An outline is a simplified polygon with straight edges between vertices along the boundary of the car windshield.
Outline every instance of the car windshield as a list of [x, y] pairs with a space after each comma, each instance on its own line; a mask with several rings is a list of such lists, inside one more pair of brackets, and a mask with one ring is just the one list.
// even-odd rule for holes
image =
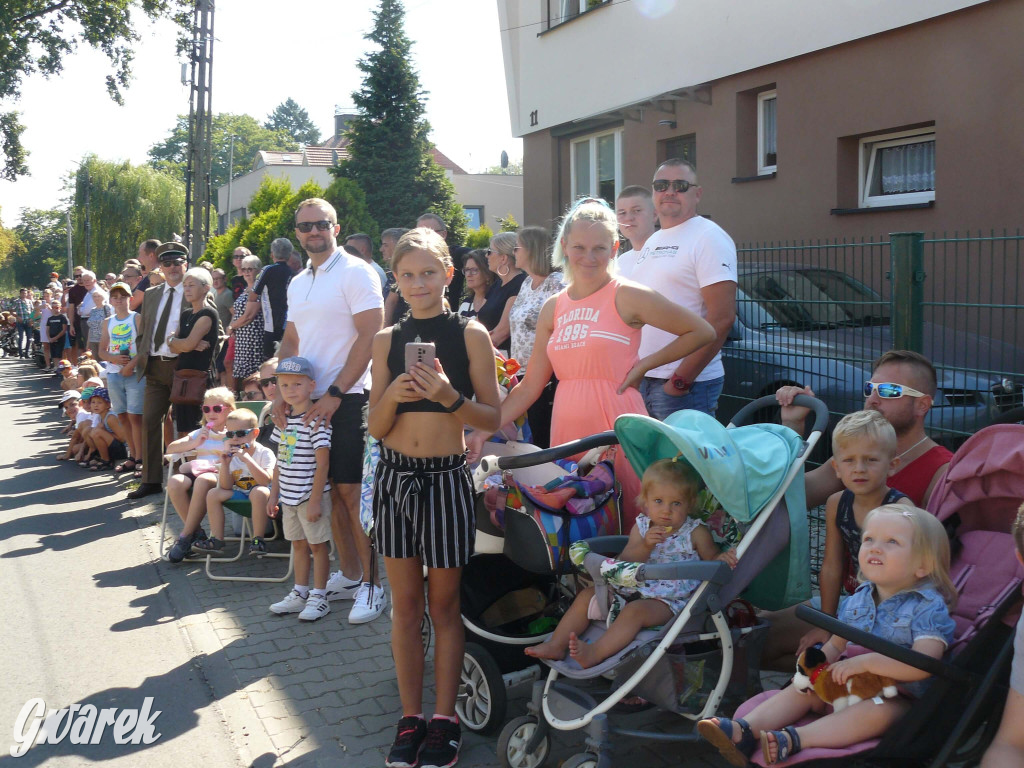
[[768, 272], [764, 271], [739, 275], [739, 285], [743, 292], [758, 304], [770, 317], [769, 321], [756, 324], [763, 328], [768, 324], [777, 325], [792, 331], [822, 330], [843, 327], [861, 327], [889, 325], [889, 305], [877, 293], [841, 272], [830, 270], [808, 268], [804, 269], [782, 269]]

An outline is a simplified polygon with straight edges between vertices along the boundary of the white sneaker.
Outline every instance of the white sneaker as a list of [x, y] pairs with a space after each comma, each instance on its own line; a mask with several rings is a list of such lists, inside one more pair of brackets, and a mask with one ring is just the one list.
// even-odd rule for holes
[[315, 621], [327, 615], [330, 611], [329, 603], [325, 597], [311, 593], [309, 597], [305, 602], [305, 606], [299, 614], [298, 618], [303, 621]]
[[280, 615], [299, 612], [305, 608], [308, 599], [302, 597], [294, 588], [284, 599], [270, 606], [270, 610], [274, 613]]
[[386, 604], [386, 594], [382, 586], [375, 586], [364, 582], [359, 587], [348, 620], [352, 624], [358, 624], [370, 622], [380, 616]]
[[359, 590], [361, 583], [359, 580], [349, 580], [340, 570], [335, 572], [331, 573], [326, 585], [326, 597], [328, 601], [347, 599], [353, 599]]

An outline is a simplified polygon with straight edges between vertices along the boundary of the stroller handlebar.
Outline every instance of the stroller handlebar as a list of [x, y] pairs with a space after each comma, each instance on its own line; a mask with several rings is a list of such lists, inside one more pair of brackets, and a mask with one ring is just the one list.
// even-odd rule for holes
[[805, 605], [797, 605], [795, 617], [828, 631], [858, 645], [933, 675], [943, 677], [958, 682], [962, 682], [969, 679], [969, 675], [963, 670], [926, 655], [898, 645], [859, 629], [850, 626], [827, 614]]
[[[793, 401], [793, 405], [811, 409], [814, 415], [814, 421], [811, 432], [823, 433], [828, 423], [829, 415], [827, 406], [819, 399], [805, 395], [797, 395]], [[764, 408], [778, 406], [775, 395], [768, 395], [750, 402], [738, 411], [731, 419], [731, 423], [736, 426], [742, 426], [749, 422], [755, 412]]]
[[617, 437], [613, 431], [606, 431], [564, 444], [546, 449], [518, 455], [497, 457], [493, 456], [486, 456], [481, 459], [480, 466], [488, 475], [500, 470], [509, 470], [534, 466], [582, 453], [594, 448], [615, 445], [619, 442]]

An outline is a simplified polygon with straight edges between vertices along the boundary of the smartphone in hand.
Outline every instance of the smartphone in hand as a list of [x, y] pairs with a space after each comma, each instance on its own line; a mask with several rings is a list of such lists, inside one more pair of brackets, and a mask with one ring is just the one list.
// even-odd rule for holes
[[405, 347], [405, 372], [409, 372], [416, 363], [421, 363], [432, 369], [434, 368], [434, 361], [436, 354], [436, 348], [434, 342], [408, 342]]

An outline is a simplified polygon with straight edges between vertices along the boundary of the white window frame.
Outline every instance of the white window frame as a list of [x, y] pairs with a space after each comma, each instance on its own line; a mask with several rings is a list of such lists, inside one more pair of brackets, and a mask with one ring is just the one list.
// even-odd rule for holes
[[878, 155], [876, 150], [908, 144], [918, 143], [926, 139], [936, 140], [936, 133], [933, 127], [875, 135], [863, 138], [859, 142], [858, 197], [860, 207], [865, 208], [923, 203], [935, 201], [935, 190], [930, 190], [889, 195], [868, 195], [868, 182], [874, 170]]
[[778, 126], [777, 119], [777, 90], [758, 93], [757, 108], [757, 175], [767, 175], [777, 171], [777, 163], [769, 165], [764, 164], [765, 152], [764, 109], [765, 101], [776, 100], [776, 149], [777, 147]]
[[[623, 129], [619, 127], [614, 129], [602, 131], [572, 140], [570, 144], [570, 194], [573, 201], [584, 196], [599, 197], [598, 186], [597, 139], [610, 135], [614, 136], [614, 150], [615, 196], [607, 202], [613, 207], [622, 187], [622, 141]], [[589, 142], [590, 188], [585, 190], [576, 189], [576, 146], [585, 142]]]
[[[552, 28], [568, 21], [574, 18], [590, 9], [588, 0], [546, 0], [549, 15], [547, 28]], [[556, 15], [550, 15], [553, 11]], [[602, 0], [602, 4], [606, 0]]]

